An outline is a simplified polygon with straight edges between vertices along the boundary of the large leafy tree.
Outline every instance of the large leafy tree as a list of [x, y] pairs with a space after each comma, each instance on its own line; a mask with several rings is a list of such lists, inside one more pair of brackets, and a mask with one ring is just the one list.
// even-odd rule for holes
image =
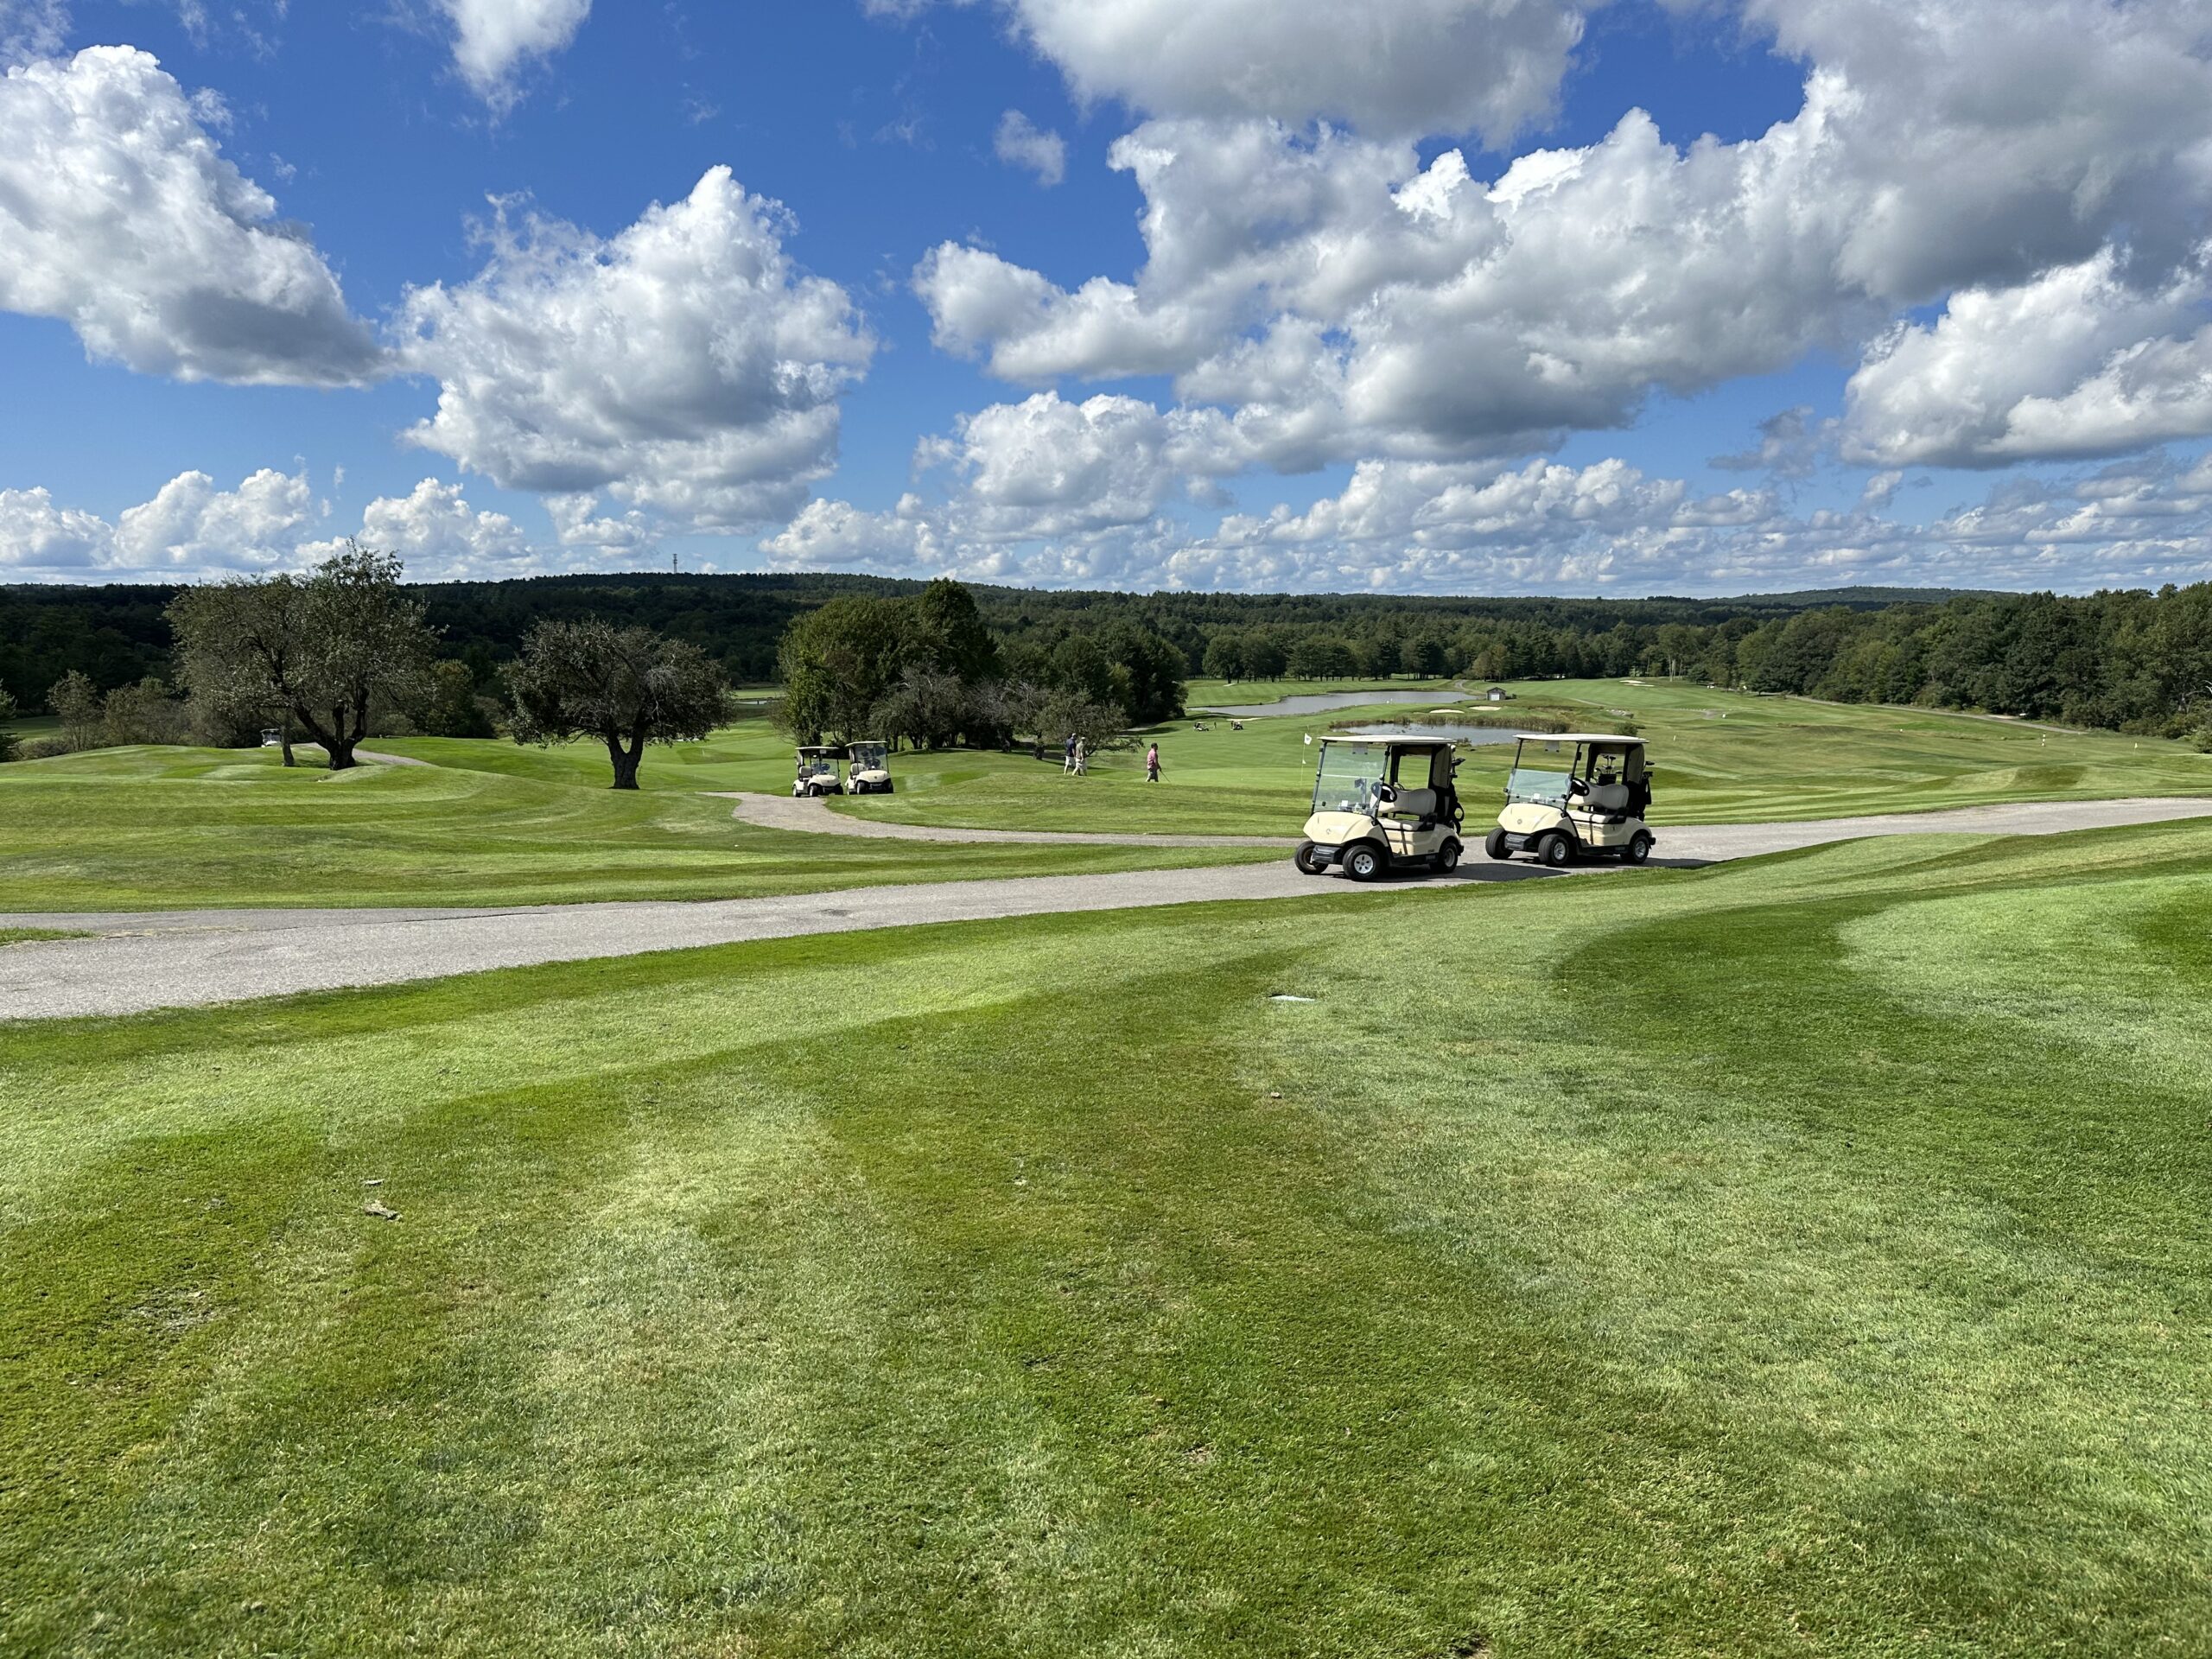
[[697, 647], [639, 626], [620, 626], [598, 619], [541, 622], [524, 638], [518, 658], [505, 673], [513, 707], [513, 734], [518, 742], [542, 744], [595, 737], [606, 745], [613, 767], [614, 789], [635, 790], [645, 747], [703, 738], [729, 717], [728, 688], [721, 668]]
[[794, 624], [785, 635], [778, 655], [785, 691], [778, 715], [787, 729], [803, 742], [843, 742], [878, 734], [870, 728], [873, 714], [909, 667], [930, 662], [912, 601], [856, 597], [836, 598]]
[[931, 581], [916, 602], [921, 646], [931, 658], [937, 667], [955, 677], [963, 685], [972, 686], [1000, 677], [999, 647], [982, 615], [972, 592], [963, 584], [945, 576]]
[[283, 722], [286, 765], [292, 765], [291, 729], [295, 723], [324, 748], [332, 772], [350, 769], [376, 713], [421, 696], [435, 645], [421, 605], [401, 589], [402, 561], [349, 542], [346, 549], [304, 577], [286, 574], [188, 588], [171, 602], [168, 613], [175, 637], [179, 678], [195, 701], [223, 719], [272, 718]]
[[16, 759], [18, 744], [17, 735], [10, 728], [17, 711], [17, 706], [15, 700], [3, 685], [0, 685], [0, 764]]

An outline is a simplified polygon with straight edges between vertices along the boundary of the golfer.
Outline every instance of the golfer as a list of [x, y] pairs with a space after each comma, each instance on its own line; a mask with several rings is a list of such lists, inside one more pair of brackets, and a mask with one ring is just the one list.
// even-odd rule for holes
[[1079, 736], [1075, 740], [1072, 753], [1073, 769], [1077, 776], [1087, 776], [1087, 746]]
[[1064, 747], [1064, 772], [1071, 773], [1077, 770], [1077, 738], [1071, 734], [1065, 741]]
[[1160, 779], [1160, 757], [1159, 747], [1156, 742], [1149, 747], [1146, 758], [1147, 780], [1156, 784]]

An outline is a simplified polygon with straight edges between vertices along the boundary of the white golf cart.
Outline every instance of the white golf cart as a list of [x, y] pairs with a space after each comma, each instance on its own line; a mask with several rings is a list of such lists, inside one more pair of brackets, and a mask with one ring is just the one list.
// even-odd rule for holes
[[1322, 739], [1312, 809], [1294, 862], [1305, 874], [1320, 874], [1337, 863], [1354, 880], [1375, 880], [1393, 869], [1418, 868], [1441, 874], [1455, 868], [1463, 849], [1458, 835], [1464, 817], [1454, 782], [1457, 743], [1446, 739], [1357, 734]]
[[1526, 850], [1545, 865], [1559, 868], [1581, 856], [1607, 855], [1640, 865], [1649, 857], [1656, 839], [1643, 820], [1652, 797], [1644, 744], [1639, 738], [1607, 734], [1569, 734], [1520, 736], [1507, 788], [1507, 804], [1484, 848], [1491, 858], [1502, 861]]
[[794, 798], [816, 798], [844, 793], [839, 764], [846, 751], [837, 747], [809, 746], [798, 747], [796, 776], [792, 791]]
[[866, 741], [851, 743], [847, 748], [847, 792], [855, 795], [894, 792], [887, 762], [888, 745], [879, 741]]

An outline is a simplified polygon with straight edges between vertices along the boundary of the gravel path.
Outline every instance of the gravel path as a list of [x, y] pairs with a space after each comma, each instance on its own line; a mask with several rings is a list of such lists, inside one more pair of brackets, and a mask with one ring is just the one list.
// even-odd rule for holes
[[1238, 846], [1295, 848], [1298, 837], [1001, 830], [926, 826], [877, 821], [836, 813], [824, 798], [789, 797], [745, 791], [707, 791], [714, 797], [734, 801], [734, 817], [765, 828], [869, 838], [969, 843], [1031, 843], [1176, 848]]
[[[0, 1009], [13, 1019], [121, 1014], [315, 990], [385, 984], [543, 963], [604, 958], [747, 940], [955, 921], [1215, 901], [1343, 896], [1373, 891], [1340, 878], [1304, 878], [1285, 861], [1224, 868], [952, 882], [708, 903], [635, 903], [489, 910], [217, 911], [109, 914], [0, 914], [0, 927], [70, 928], [96, 937], [0, 946]], [[2040, 804], [1770, 825], [1662, 829], [1659, 864], [1688, 866], [1882, 834], [2040, 834], [2212, 816], [2212, 798]], [[1497, 865], [1477, 856], [1451, 883], [1560, 879], [1524, 861]], [[1618, 864], [1586, 868], [1627, 874]]]

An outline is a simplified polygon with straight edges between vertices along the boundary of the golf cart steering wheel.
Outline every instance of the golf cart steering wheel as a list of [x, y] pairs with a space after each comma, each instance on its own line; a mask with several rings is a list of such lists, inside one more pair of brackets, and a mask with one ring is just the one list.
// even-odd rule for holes
[[1567, 791], [1569, 797], [1586, 796], [1590, 792], [1590, 785], [1580, 777], [1569, 775]]
[[1374, 787], [1373, 797], [1376, 804], [1386, 805], [1395, 804], [1398, 793], [1396, 786], [1388, 782], [1378, 782]]

